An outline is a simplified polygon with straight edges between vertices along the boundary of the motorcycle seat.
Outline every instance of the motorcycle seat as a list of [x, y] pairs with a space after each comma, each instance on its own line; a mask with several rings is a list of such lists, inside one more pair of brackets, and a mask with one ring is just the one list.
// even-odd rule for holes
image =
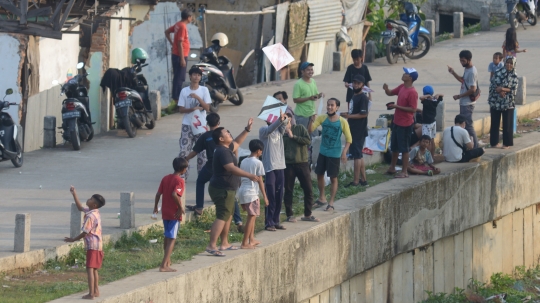
[[116, 94], [121, 91], [128, 91], [132, 92], [131, 91], [135, 92], [136, 91], [131, 88], [125, 87], [120, 87], [113, 93]]
[[407, 27], [407, 24], [404, 22], [400, 20], [387, 20], [387, 22], [394, 23], [398, 25]]

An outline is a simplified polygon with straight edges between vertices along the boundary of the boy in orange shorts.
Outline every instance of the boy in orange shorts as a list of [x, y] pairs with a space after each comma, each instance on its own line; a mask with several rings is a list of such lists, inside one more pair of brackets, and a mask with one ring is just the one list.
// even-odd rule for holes
[[[248, 178], [241, 177], [241, 184], [238, 193], [239, 200], [242, 208], [248, 215], [243, 240], [241, 246], [242, 249], [253, 249], [257, 245], [261, 243], [254, 238], [255, 220], [260, 214], [260, 205], [259, 194], [262, 193], [266, 206], [268, 206], [268, 199], [266, 195], [264, 184], [261, 177], [256, 184]], [[263, 141], [256, 139], [250, 141], [249, 148], [251, 152], [250, 156], [244, 159], [239, 167], [245, 171], [256, 176], [264, 176], [265, 172], [263, 164], [259, 159], [263, 152], [264, 146]]]
[[98, 269], [101, 268], [103, 259], [102, 240], [102, 227], [99, 209], [105, 205], [105, 199], [100, 194], [94, 194], [86, 203], [87, 208], [83, 207], [79, 200], [74, 186], [70, 186], [70, 191], [72, 194], [78, 210], [85, 213], [83, 226], [82, 227], [82, 233], [78, 236], [74, 238], [65, 237], [64, 242], [75, 242], [83, 238], [86, 251], [86, 266], [88, 279], [89, 293], [81, 298], [85, 299], [93, 299], [99, 296], [98, 281], [99, 283]]

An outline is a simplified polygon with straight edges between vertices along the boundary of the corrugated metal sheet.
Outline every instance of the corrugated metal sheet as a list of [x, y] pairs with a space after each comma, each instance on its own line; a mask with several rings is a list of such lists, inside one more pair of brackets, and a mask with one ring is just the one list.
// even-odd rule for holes
[[308, 0], [309, 14], [309, 22], [306, 40], [305, 43], [328, 41], [334, 41], [336, 33], [340, 30], [342, 19], [342, 5], [340, 0]]

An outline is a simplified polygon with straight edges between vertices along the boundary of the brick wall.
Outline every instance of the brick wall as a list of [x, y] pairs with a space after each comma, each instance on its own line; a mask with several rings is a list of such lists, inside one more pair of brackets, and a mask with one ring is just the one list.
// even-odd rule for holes
[[104, 73], [108, 68], [109, 60], [109, 20], [104, 22], [100, 23], [97, 29], [93, 35], [92, 33], [92, 38], [90, 50], [90, 53], [97, 52], [101, 52], [103, 55], [103, 69]]

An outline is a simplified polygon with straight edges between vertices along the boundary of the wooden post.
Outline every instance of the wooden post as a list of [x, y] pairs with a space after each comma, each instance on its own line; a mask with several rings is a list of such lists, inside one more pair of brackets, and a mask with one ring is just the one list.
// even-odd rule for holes
[[27, 23], [28, 2], [28, 0], [21, 0], [19, 3], [20, 8], [21, 12], [20, 21], [20, 25], [26, 25]]

